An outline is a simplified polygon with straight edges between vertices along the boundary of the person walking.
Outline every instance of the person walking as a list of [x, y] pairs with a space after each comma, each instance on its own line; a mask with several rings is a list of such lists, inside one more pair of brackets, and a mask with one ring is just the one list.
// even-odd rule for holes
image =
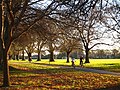
[[83, 67], [83, 56], [80, 56], [80, 66]]
[[72, 67], [76, 68], [75, 67], [75, 58], [71, 57], [72, 61], [71, 60], [72, 64]]

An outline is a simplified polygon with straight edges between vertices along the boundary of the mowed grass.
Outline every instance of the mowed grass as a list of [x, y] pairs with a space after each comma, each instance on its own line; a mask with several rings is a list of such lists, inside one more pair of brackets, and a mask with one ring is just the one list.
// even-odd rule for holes
[[[84, 67], [91, 68], [100, 69], [109, 71], [118, 72], [119, 74], [120, 70], [120, 59], [90, 59], [90, 63], [88, 63], [84, 64]], [[71, 60], [70, 58], [70, 63], [66, 63], [66, 59], [55, 59], [55, 62], [49, 62], [49, 60], [48, 59], [44, 59], [44, 60], [36, 62], [36, 60], [33, 60], [32, 63], [39, 64], [41, 64], [41, 68], [46, 68], [44, 67], [47, 66], [47, 68], [50, 67], [52, 68], [54, 66], [57, 66], [55, 67], [59, 66], [57, 67], [62, 66], [71, 66]], [[80, 66], [79, 63], [80, 63], [79, 59], [75, 59], [75, 65], [79, 67]], [[19, 62], [24, 63], [29, 61], [16, 61], [17, 62]], [[39, 69], [39, 67], [37, 67], [37, 65], [32, 68], [38, 69], [37, 68]], [[15, 63], [15, 61], [11, 61], [9, 62], [14, 62]], [[28, 67], [29, 67], [29, 65], [25, 65]], [[84, 59], [83, 62], [85, 61]], [[52, 65], [53, 65], [53, 66], [49, 66]], [[22, 67], [22, 64], [21, 65]], [[42, 66], [43, 64], [43, 67]]]
[[91, 58], [90, 63], [84, 64], [85, 67], [92, 68], [105, 70], [109, 71], [116, 72], [120, 73], [120, 59], [92, 59]]
[[[90, 59], [90, 63], [88, 63], [84, 64], [84, 67], [98, 69], [105, 70], [109, 71], [116, 72], [120, 73], [120, 59]], [[56, 59], [55, 62], [50, 62], [50, 64], [48, 60], [44, 60], [39, 62], [34, 62], [37, 63], [46, 64], [59, 65], [57, 66], [61, 65], [66, 66], [71, 66], [71, 60], [70, 58], [70, 63], [66, 63], [66, 60], [64, 59]], [[79, 66], [80, 62], [79, 59], [75, 59], [75, 64], [78, 68], [80, 65]], [[82, 61], [85, 62], [85, 60]]]
[[[10, 69], [10, 75], [11, 87], [10, 87], [6, 89], [13, 90], [29, 90], [27, 89], [34, 90], [91, 90], [105, 88], [109, 88], [120, 85], [120, 77], [118, 76], [105, 75], [93, 73], [83, 72], [79, 70], [76, 70], [71, 67], [71, 61], [70, 63], [66, 63], [66, 60], [55, 60], [55, 62], [49, 62], [48, 60], [44, 60], [37, 62], [34, 59], [30, 64], [27, 60], [25, 61], [21, 61], [11, 60], [9, 61]], [[101, 61], [97, 60], [90, 60], [91, 64], [85, 64], [85, 67], [90, 67], [94, 65], [95, 68], [97, 66], [101, 63], [96, 63]], [[2, 74], [0, 71], [0, 85], [2, 85]], [[79, 60], [76, 60], [75, 64], [77, 65], [75, 66], [79, 66]], [[108, 63], [103, 60], [101, 64]], [[1, 87], [0, 89], [4, 89], [3, 90], [6, 88]], [[112, 61], [110, 62], [109, 60], [110, 65], [112, 63]], [[63, 66], [68, 66], [63, 68], [62, 68]], [[95, 61], [97, 62], [94, 62]], [[117, 64], [117, 61], [116, 62]]]

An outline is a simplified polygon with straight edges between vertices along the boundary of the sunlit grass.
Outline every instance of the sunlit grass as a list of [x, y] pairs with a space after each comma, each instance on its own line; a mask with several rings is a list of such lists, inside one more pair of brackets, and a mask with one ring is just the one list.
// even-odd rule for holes
[[[8, 61], [10, 62], [8, 63], [13, 64], [17, 65], [17, 64], [21, 63], [20, 66], [25, 66], [26, 64], [26, 67], [29, 67], [29, 63], [30, 65], [31, 64], [30, 68], [33, 64], [35, 66], [32, 68], [37, 68], [35, 69], [39, 68], [39, 65], [41, 65], [41, 69], [43, 65], [43, 68], [53, 68], [54, 66], [51, 67], [51, 65], [56, 65], [55, 68], [58, 64], [58, 66], [61, 65], [70, 66], [71, 64], [71, 60], [70, 63], [66, 63], [66, 60], [64, 59], [55, 59], [55, 62], [49, 62], [49, 60], [47, 59], [43, 59], [40, 61], [32, 60], [32, 62], [30, 64], [29, 61], [27, 60], [24, 61], [20, 60], [19, 61], [13, 60]], [[23, 62], [24, 64], [25, 65], [22, 64]], [[18, 62], [19, 62], [20, 63], [18, 63]]]
[[109, 71], [120, 72], [120, 59], [92, 59], [89, 61], [91, 62], [84, 65], [86, 67], [98, 69], [108, 70]]
[[[71, 66], [71, 58], [69, 63], [66, 63], [66, 59], [55, 59], [55, 62], [49, 62], [49, 60], [47, 59], [43, 59], [40, 61], [33, 60], [31, 63], [31, 65], [29, 65], [28, 60], [22, 61], [23, 60], [18, 61], [10, 60], [10, 63], [17, 65], [17, 62], [21, 63], [20, 66], [22, 67], [23, 66], [24, 67], [25, 66], [32, 69], [38, 69], [42, 68], [40, 69], [52, 68], [59, 68], [59, 66]], [[84, 67], [93, 68], [97, 69], [101, 69], [111, 71], [120, 72], [120, 59], [90, 59], [90, 63], [84, 64]], [[79, 66], [79, 61], [80, 63], [79, 59], [76, 59], [75, 61], [75, 65], [78, 66]], [[25, 65], [22, 64], [23, 62], [24, 64]], [[84, 59], [83, 61], [85, 61]], [[52, 66], [50, 65], [54, 65]], [[54, 66], [55, 65], [55, 67]]]

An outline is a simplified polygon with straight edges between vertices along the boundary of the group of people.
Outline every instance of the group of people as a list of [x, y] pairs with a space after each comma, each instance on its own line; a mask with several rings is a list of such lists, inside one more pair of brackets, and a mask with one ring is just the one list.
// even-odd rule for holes
[[[83, 58], [84, 60], [83, 56], [80, 56], [80, 66], [83, 67]], [[71, 60], [72, 64], [72, 65], [75, 69], [75, 58], [71, 57], [72, 61]]]

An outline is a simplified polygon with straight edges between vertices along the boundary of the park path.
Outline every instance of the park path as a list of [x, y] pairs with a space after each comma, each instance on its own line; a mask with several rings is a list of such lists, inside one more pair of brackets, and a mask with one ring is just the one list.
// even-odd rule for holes
[[[113, 72], [109, 71], [101, 70], [88, 68], [82, 67], [75, 67], [76, 70], [84, 71], [85, 72], [89, 72], [102, 74], [107, 74], [111, 75], [120, 76], [120, 73]], [[62, 66], [59, 68], [74, 68], [72, 67]]]
[[93, 69], [87, 68], [80, 68], [76, 67], [75, 69], [87, 72], [91, 72], [95, 73], [104, 74], [115, 75], [120, 76], [120, 73], [113, 72], [102, 70]]
[[[109, 71], [102, 70], [94, 69], [83, 67], [78, 67], [78, 66], [74, 68], [71, 66], [58, 65], [46, 64], [40, 64], [44, 66], [44, 65], [56, 67], [54, 68], [58, 67], [56, 68], [66, 68], [78, 70], [86, 72], [89, 72], [101, 74], [106, 74], [111, 75], [120, 76], [120, 73], [113, 72]], [[39, 73], [37, 72], [42, 73], [38, 70], [34, 70], [36, 71], [32, 70], [33, 71]], [[27, 70], [29, 69], [27, 68], [23, 68]], [[16, 66], [17, 66], [18, 65], [13, 65]], [[30, 69], [29, 71], [31, 71]], [[17, 68], [18, 67], [16, 67], [16, 68]]]
[[[103, 70], [101, 70], [89, 68], [77, 66], [76, 68], [75, 66], [75, 70], [81, 70], [79, 71], [89, 72], [101, 74], [106, 74], [111, 75], [120, 76], [120, 73], [116, 72], [118, 73], [109, 71]], [[62, 68], [70, 68], [68, 69], [72, 68], [71, 69], [74, 67], [70, 66], [58, 65], [46, 64], [42, 64], [45, 65], [52, 66]]]

